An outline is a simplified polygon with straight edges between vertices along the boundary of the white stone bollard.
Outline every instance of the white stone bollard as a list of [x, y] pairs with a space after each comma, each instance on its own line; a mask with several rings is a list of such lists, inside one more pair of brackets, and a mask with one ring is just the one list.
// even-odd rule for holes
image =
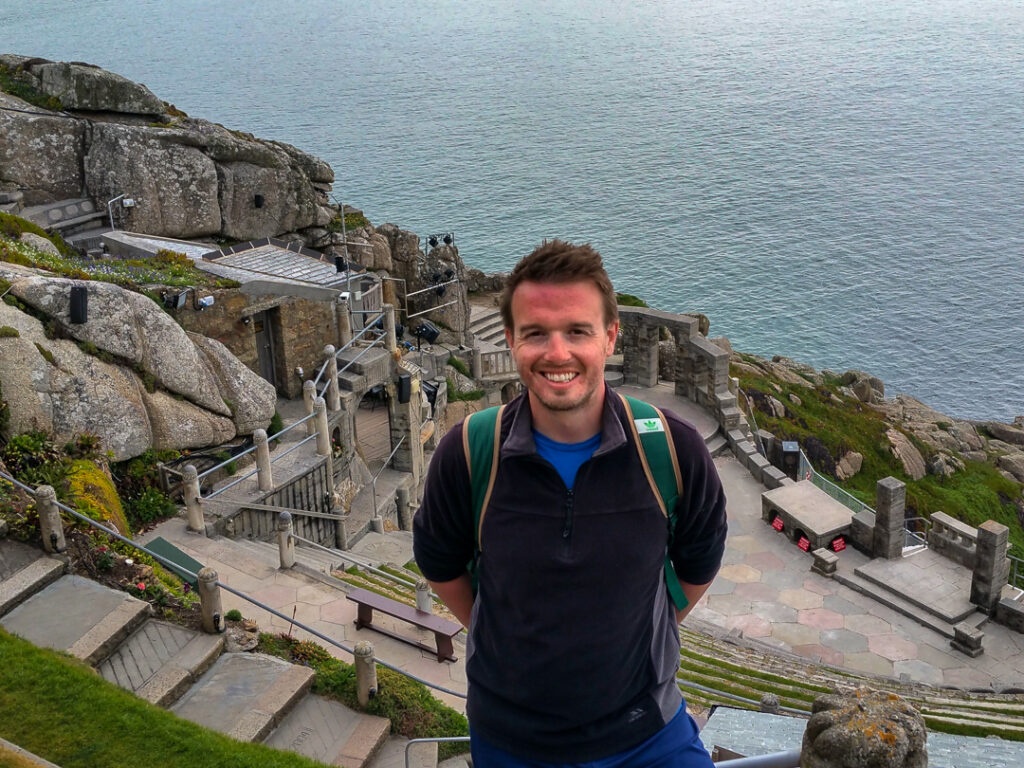
[[334, 345], [328, 345], [324, 347], [323, 353], [327, 360], [327, 367], [325, 371], [325, 377], [327, 381], [327, 387], [325, 392], [328, 409], [333, 412], [340, 409], [340, 397], [338, 379], [338, 363], [335, 354], [336, 351]]
[[53, 554], [64, 552], [66, 548], [63, 526], [54, 489], [48, 485], [43, 485], [36, 488], [35, 495], [44, 550], [49, 553]]
[[416, 607], [418, 611], [429, 613], [433, 613], [433, 604], [429, 585], [423, 578], [416, 581]]
[[377, 676], [373, 645], [367, 641], [358, 641], [354, 647], [354, 657], [357, 687], [357, 698], [360, 705], [365, 706], [377, 693]]
[[314, 401], [314, 419], [317, 436], [316, 443], [317, 447], [316, 451], [318, 455], [330, 455], [331, 451], [329, 429], [327, 414], [327, 407], [325, 401], [322, 397], [317, 397]]
[[279, 514], [277, 524], [277, 528], [279, 549], [280, 569], [289, 569], [293, 567], [295, 563], [295, 541], [293, 537], [293, 523], [291, 513], [284, 511]]
[[[316, 389], [313, 380], [306, 380], [303, 384], [303, 397], [305, 409], [305, 414], [308, 416], [314, 414], [314, 401], [316, 397]], [[312, 436], [316, 430], [315, 419], [309, 419], [305, 422], [306, 434], [307, 437]]]
[[209, 567], [203, 567], [198, 574], [198, 591], [201, 604], [201, 623], [203, 631], [210, 634], [217, 634], [223, 632], [225, 628], [217, 571]]
[[261, 428], [254, 431], [253, 435], [253, 439], [256, 449], [256, 458], [258, 482], [259, 491], [270, 491], [274, 488], [267, 432]]
[[393, 305], [384, 303], [383, 307], [385, 314], [386, 348], [393, 353], [397, 351], [397, 341], [395, 319], [395, 309]]
[[183, 474], [183, 492], [187, 515], [187, 527], [189, 531], [201, 533], [205, 533], [205, 524], [204, 515], [201, 504], [200, 487], [197, 470], [194, 465], [189, 464], [184, 467]]
[[370, 523], [372, 531], [378, 533], [384, 533], [384, 519], [378, 515], [371, 518]]

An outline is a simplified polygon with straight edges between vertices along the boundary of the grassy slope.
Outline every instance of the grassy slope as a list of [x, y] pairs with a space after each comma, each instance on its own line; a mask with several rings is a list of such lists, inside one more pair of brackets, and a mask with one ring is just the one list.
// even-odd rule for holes
[[[891, 427], [875, 409], [840, 393], [838, 381], [826, 379], [824, 386], [805, 387], [739, 371], [740, 386], [754, 407], [758, 426], [783, 439], [798, 440], [816, 468], [865, 503], [874, 506], [876, 480], [892, 475], [907, 484], [907, 506], [914, 516], [926, 517], [936, 511], [942, 511], [975, 526], [991, 518], [1008, 526], [1015, 552], [1024, 553], [1024, 536], [1013, 501], [1021, 496], [1021, 485], [1002, 476], [992, 464], [965, 461], [965, 470], [947, 478], [928, 475], [916, 482], [906, 475], [899, 460], [892, 455], [885, 433]], [[844, 482], [837, 481], [834, 474], [834, 463], [848, 451], [858, 451], [864, 458], [861, 472]], [[768, 413], [763, 395], [772, 395], [785, 404], [788, 414], [782, 420]], [[934, 449], [907, 433], [911, 440], [926, 459], [935, 453]], [[790, 400], [791, 393], [801, 400], [799, 406]], [[831, 399], [832, 394], [843, 400], [841, 406]]]
[[276, 751], [260, 745], [242, 743], [193, 724], [144, 701], [106, 681], [82, 663], [32, 645], [0, 629], [0, 736], [65, 768], [119, 768], [132, 765], [167, 768], [222, 768], [313, 768], [322, 764], [290, 753]]

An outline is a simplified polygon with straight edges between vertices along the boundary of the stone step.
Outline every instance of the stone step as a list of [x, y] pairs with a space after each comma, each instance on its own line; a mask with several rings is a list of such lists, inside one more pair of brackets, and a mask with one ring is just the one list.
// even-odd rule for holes
[[622, 386], [624, 382], [624, 378], [621, 371], [612, 371], [606, 370], [604, 373], [604, 379], [607, 385], [614, 387]]
[[878, 577], [872, 573], [869, 568], [862, 567], [855, 570], [857, 576], [894, 595], [899, 599], [933, 615], [944, 623], [952, 625], [965, 620], [977, 611], [977, 607], [966, 600], [959, 600], [955, 601], [945, 600], [938, 603], [929, 600], [927, 593], [921, 595], [897, 590], [891, 582]]
[[365, 376], [354, 373], [350, 370], [339, 374], [338, 378], [339, 390], [344, 391], [352, 392], [365, 390]]
[[720, 455], [729, 449], [728, 443], [724, 434], [720, 430], [705, 440], [710, 456], [715, 457]]
[[112, 231], [108, 225], [97, 227], [91, 227], [78, 230], [72, 233], [61, 233], [68, 244], [80, 250], [102, 250], [103, 241], [102, 236]]
[[291, 664], [279, 658], [257, 653], [225, 653], [171, 709], [179, 716], [230, 736], [241, 741], [262, 741], [307, 693], [315, 675], [311, 669]]
[[[295, 552], [296, 564], [300, 564], [320, 574], [328, 574], [332, 571], [344, 566], [340, 557], [321, 551], [300, 543], [296, 543]], [[252, 558], [264, 563], [273, 568], [278, 568], [280, 563], [279, 547], [276, 541], [269, 542], [256, 539], [239, 538], [231, 540], [242, 550], [249, 554]]]
[[301, 700], [266, 740], [267, 746], [298, 753], [323, 763], [351, 768], [363, 768], [368, 767], [387, 739], [391, 723], [384, 718], [358, 713], [345, 707], [339, 702], [316, 695], [309, 695]]
[[399, 736], [392, 736], [386, 741], [378, 754], [371, 764], [371, 768], [425, 768], [437, 768], [437, 762], [438, 746], [436, 742], [419, 742], [409, 747], [409, 760], [406, 764], [406, 748], [409, 743], [409, 739]]
[[[920, 624], [933, 630], [950, 639], [954, 637], [953, 625], [943, 620], [931, 612], [925, 610], [903, 599], [894, 593], [860, 576], [854, 572], [838, 570], [833, 576], [836, 581], [849, 587], [887, 606]], [[976, 616], [968, 617], [968, 623], [975, 622], [974, 626], [984, 621], [987, 617], [978, 611]]]
[[24, 209], [22, 216], [43, 228], [49, 230], [65, 222], [84, 217], [107, 216], [106, 212], [98, 210], [93, 201], [86, 198], [72, 198], [51, 203], [28, 207]]
[[166, 708], [179, 698], [214, 662], [222, 652], [225, 640], [223, 635], [211, 635], [155, 620], [148, 620], [110, 655], [97, 669], [104, 678], [156, 705]]
[[389, 370], [391, 357], [387, 350], [379, 346], [371, 349], [354, 347], [347, 350], [338, 357], [338, 365], [339, 371], [347, 365], [346, 373], [353, 373], [363, 376], [378, 377]]
[[96, 222], [107, 220], [107, 214], [103, 212], [93, 212], [84, 214], [73, 218], [63, 219], [57, 222], [50, 224], [46, 227], [47, 231], [55, 231], [59, 233], [64, 237], [69, 237], [75, 234], [79, 234], [86, 230], [92, 230], [101, 229], [103, 232], [110, 231], [109, 226], [105, 228], [96, 227]]
[[623, 369], [623, 354], [613, 354], [606, 359], [605, 368], [606, 373], [610, 371], [616, 371], [621, 372]]
[[10, 539], [0, 539], [0, 616], [2, 616], [62, 576], [66, 568], [65, 561], [42, 554], [38, 549]]
[[467, 754], [456, 756], [445, 760], [438, 764], [438, 768], [472, 768], [472, 761], [469, 754]]
[[114, 590], [80, 576], [65, 575], [19, 605], [0, 620], [0, 626], [39, 646], [66, 652], [95, 666], [104, 659], [152, 613], [149, 604], [118, 590]]
[[414, 583], [420, 576], [404, 569], [404, 564], [413, 559], [412, 531], [391, 531], [384, 533], [370, 532], [355, 546], [351, 547], [351, 552], [372, 565], [378, 567], [383, 564], [389, 564], [402, 571], [406, 574], [405, 578]]

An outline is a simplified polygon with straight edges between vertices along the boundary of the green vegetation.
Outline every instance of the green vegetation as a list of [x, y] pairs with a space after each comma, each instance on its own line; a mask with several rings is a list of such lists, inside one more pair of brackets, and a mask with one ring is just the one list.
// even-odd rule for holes
[[40, 354], [48, 363], [52, 365], [56, 365], [54, 356], [50, 350], [46, 347], [36, 342], [35, 345]]
[[20, 332], [16, 329], [10, 326], [2, 325], [4, 326], [0, 326], [0, 338], [16, 338], [20, 337]]
[[277, 751], [258, 744], [242, 743], [192, 723], [147, 703], [105, 680], [83, 663], [36, 647], [0, 629], [0, 656], [4, 661], [4, 685], [0, 700], [0, 736], [64, 768], [120, 768], [131, 765], [158, 765], [164, 768], [314, 768], [322, 765], [293, 753]]
[[278, 434], [284, 429], [283, 418], [276, 410], [271, 419], [267, 430], [269, 435], [272, 436]]
[[139, 456], [114, 466], [112, 472], [130, 524], [137, 529], [147, 524], [172, 517], [177, 514], [177, 507], [166, 494], [162, 491], [158, 464], [178, 458], [180, 453], [174, 450], [158, 451], [150, 449]]
[[20, 68], [14, 68], [4, 65], [0, 65], [0, 90], [25, 101], [37, 107], [52, 111], [61, 111], [64, 107], [57, 97], [46, 95], [35, 88], [30, 77]]
[[40, 227], [32, 222], [10, 213], [0, 212], [0, 234], [13, 240], [18, 240], [22, 234], [26, 232], [37, 235], [50, 241], [64, 257], [74, 257], [77, 253], [58, 235], [48, 233]]
[[485, 393], [484, 389], [479, 389], [462, 392], [458, 391], [451, 378], [446, 378], [447, 392], [447, 397], [449, 402], [462, 401], [477, 401], [484, 397]]
[[[1017, 551], [1024, 551], [1024, 532], [1019, 521], [1014, 500], [1021, 498], [1021, 485], [1003, 476], [993, 465], [976, 461], [964, 461], [965, 469], [946, 478], [929, 474], [916, 482], [906, 474], [900, 461], [892, 453], [886, 431], [892, 428], [903, 432], [927, 461], [936, 454], [936, 450], [909, 432], [887, 422], [879, 411], [866, 404], [842, 394], [839, 379], [826, 377], [821, 385], [801, 386], [741, 369], [736, 371], [748, 405], [753, 406], [758, 426], [771, 432], [781, 439], [799, 441], [815, 469], [870, 506], [874, 506], [877, 480], [890, 475], [906, 483], [908, 516], [926, 517], [936, 511], [943, 511], [975, 527], [990, 518], [1010, 527], [1010, 539]], [[839, 481], [836, 476], [836, 464], [847, 451], [857, 451], [863, 455], [862, 469], [849, 480]], [[768, 401], [770, 395], [785, 404], [786, 413], [783, 418], [776, 417]], [[800, 403], [792, 400], [789, 395], [795, 395]]]
[[464, 361], [452, 355], [447, 359], [447, 364], [464, 376], [471, 377], [471, 373]]
[[243, 615], [241, 613], [238, 609], [234, 609], [227, 611], [224, 618], [228, 621], [240, 621], [243, 619]]
[[[297, 663], [305, 664], [314, 670], [316, 674], [313, 686], [314, 693], [336, 699], [350, 708], [390, 719], [392, 732], [411, 738], [457, 736], [468, 736], [468, 724], [464, 716], [437, 701], [425, 686], [389, 669], [377, 667], [378, 691], [365, 708], [358, 705], [354, 667], [331, 656], [323, 647], [308, 641], [299, 641], [287, 635], [272, 635], [264, 633], [260, 635], [258, 650]], [[439, 744], [439, 760], [468, 751], [468, 742]]]
[[625, 293], [616, 293], [616, 298], [617, 304], [621, 306], [640, 307], [648, 307], [649, 305], [641, 299], [633, 295]]
[[[369, 221], [359, 212], [350, 211], [344, 215], [344, 231], [351, 231], [371, 225]], [[341, 215], [340, 214], [333, 217], [326, 227], [331, 232], [343, 232], [343, 224]]]

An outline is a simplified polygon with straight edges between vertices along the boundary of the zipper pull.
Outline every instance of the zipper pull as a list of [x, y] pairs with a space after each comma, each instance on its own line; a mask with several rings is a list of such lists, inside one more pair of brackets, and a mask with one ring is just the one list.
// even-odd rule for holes
[[573, 504], [574, 493], [572, 489], [569, 489], [567, 493], [565, 508], [565, 516], [562, 534], [563, 539], [566, 539], [571, 535]]

